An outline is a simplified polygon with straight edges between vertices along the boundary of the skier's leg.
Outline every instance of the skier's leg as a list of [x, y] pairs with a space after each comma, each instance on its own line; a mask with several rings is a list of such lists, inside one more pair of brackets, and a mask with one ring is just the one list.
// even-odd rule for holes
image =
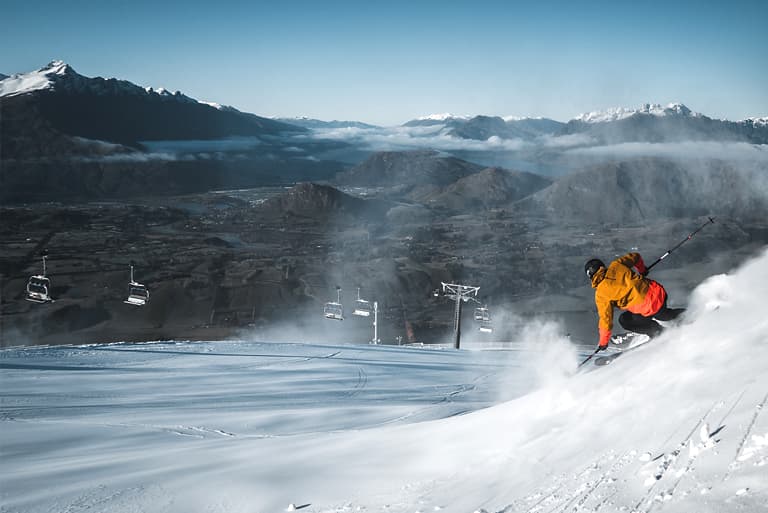
[[676, 318], [687, 310], [684, 308], [667, 308], [665, 307], [655, 314], [654, 314], [653, 318], [663, 321], [668, 321], [676, 319]]
[[651, 318], [629, 312], [623, 312], [619, 317], [619, 322], [624, 329], [637, 333], [646, 334], [652, 337], [659, 335], [663, 330], [662, 326]]
[[668, 321], [676, 319], [680, 315], [685, 312], [685, 308], [668, 308], [667, 305], [668, 297], [667, 295], [661, 308], [657, 313], [652, 316], [655, 319], [663, 321]]

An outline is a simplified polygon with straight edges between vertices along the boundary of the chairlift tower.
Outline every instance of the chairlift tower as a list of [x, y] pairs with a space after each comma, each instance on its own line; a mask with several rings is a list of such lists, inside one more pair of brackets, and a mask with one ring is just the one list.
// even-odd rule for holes
[[375, 345], [379, 343], [378, 332], [378, 302], [374, 300], [373, 305], [373, 329], [374, 331], [373, 338], [370, 343]]
[[461, 310], [462, 302], [466, 302], [471, 299], [477, 301], [473, 298], [476, 297], [480, 287], [457, 284], [449, 284], [441, 281], [442, 287], [442, 291], [445, 296], [455, 300], [454, 329], [454, 348], [460, 349], [461, 321]]

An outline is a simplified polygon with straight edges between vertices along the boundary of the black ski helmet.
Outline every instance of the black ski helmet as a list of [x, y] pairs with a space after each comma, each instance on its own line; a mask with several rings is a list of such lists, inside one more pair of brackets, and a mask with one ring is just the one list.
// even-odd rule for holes
[[592, 258], [585, 263], [584, 270], [588, 278], [591, 280], [592, 276], [601, 268], [606, 266], [600, 259]]

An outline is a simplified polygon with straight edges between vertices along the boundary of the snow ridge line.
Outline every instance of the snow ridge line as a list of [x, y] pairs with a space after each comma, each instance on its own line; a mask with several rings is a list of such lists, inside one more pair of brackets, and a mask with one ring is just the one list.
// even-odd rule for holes
[[690, 431], [670, 454], [670, 457], [666, 457], [655, 473], [655, 481], [643, 497], [637, 502], [632, 511], [636, 512], [641, 510], [641, 506], [650, 500], [651, 502], [645, 512], [649, 513], [653, 505], [653, 493], [657, 485], [672, 464], [694, 434], [699, 427], [721, 402], [718, 398], [702, 417], [698, 419]]
[[761, 402], [756, 406], [756, 410], [753, 415], [751, 420], [736, 451], [733, 461], [729, 465], [728, 470], [721, 481], [724, 482], [729, 479], [732, 474], [732, 471], [738, 467], [738, 458], [742, 451], [754, 427], [761, 412], [768, 401], [768, 393], [766, 393]]

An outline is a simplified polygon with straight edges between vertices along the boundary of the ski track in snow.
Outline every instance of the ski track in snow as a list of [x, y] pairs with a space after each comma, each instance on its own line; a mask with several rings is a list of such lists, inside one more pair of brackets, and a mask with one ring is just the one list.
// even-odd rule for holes
[[358, 377], [357, 381], [353, 387], [346, 395], [349, 397], [353, 397], [358, 394], [367, 386], [368, 380], [368, 375], [363, 367], [358, 367], [357, 371], [358, 373]]
[[[761, 402], [757, 404], [753, 415], [736, 450], [736, 452], [732, 462], [728, 465], [728, 470], [723, 477], [723, 482], [727, 481], [731, 476], [733, 471], [739, 467], [740, 463], [748, 458], [741, 459], [740, 456], [744, 455], [744, 450], [761, 412], [763, 411], [768, 400], [768, 393], [766, 393]], [[750, 449], [750, 454], [757, 451]], [[759, 446], [760, 437], [756, 440]]]
[[[712, 437], [721, 433], [729, 416], [744, 397], [746, 390], [742, 391], [731, 403], [729, 408], [715, 425], [716, 429], [711, 431], [707, 419], [727, 403], [718, 399], [693, 425], [670, 452], [662, 452], [656, 457], [641, 465], [639, 471], [628, 473], [637, 476], [650, 475], [645, 480], [646, 491], [631, 509], [626, 507], [613, 508], [613, 511], [630, 511], [634, 513], [649, 513], [677, 495], [684, 478], [690, 478], [695, 482], [683, 493], [687, 495], [696, 491], [709, 493], [711, 484], [698, 482], [695, 475], [695, 463], [698, 458], [712, 451], [721, 440]], [[638, 460], [636, 450], [631, 450], [617, 456], [609, 451], [589, 464], [581, 471], [571, 476], [561, 476], [554, 479], [554, 484], [514, 501], [497, 513], [515, 513], [523, 511], [527, 513], [574, 513], [582, 511], [598, 512], [606, 507], [615, 506], [612, 501], [618, 495], [621, 484], [614, 476], [619, 475]], [[752, 435], [753, 445], [747, 444], [755, 424], [768, 399], [767, 393], [759, 404], [737, 448], [737, 455], [723, 481], [736, 468], [735, 464], [768, 451], [768, 436]], [[765, 466], [768, 462], [768, 458], [761, 458], [754, 465]], [[673, 432], [660, 446], [665, 447], [674, 437]], [[746, 489], [739, 489], [735, 496], [742, 496], [750, 492]], [[648, 464], [658, 462], [649, 475]], [[698, 431], [699, 442], [694, 442]], [[689, 456], [683, 459], [686, 450]], [[483, 507], [475, 511], [486, 511]]]

